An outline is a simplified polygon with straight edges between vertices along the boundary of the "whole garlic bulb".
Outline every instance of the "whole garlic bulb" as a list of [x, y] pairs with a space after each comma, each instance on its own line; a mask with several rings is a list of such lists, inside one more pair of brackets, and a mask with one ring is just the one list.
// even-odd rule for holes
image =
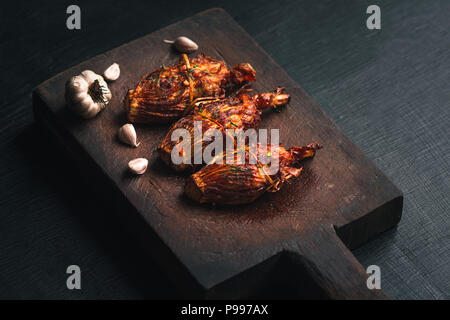
[[75, 113], [86, 119], [92, 118], [98, 114], [102, 110], [103, 110], [112, 98], [112, 94], [102, 76], [97, 74], [90, 70], [85, 70], [79, 75], [72, 77], [66, 82], [65, 91], [65, 95], [66, 101], [70, 109]]

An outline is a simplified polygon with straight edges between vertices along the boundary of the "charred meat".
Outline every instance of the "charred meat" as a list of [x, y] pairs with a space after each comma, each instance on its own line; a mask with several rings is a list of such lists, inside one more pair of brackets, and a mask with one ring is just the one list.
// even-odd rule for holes
[[[195, 152], [194, 144], [201, 144], [202, 148], [197, 148], [197, 152], [202, 152], [213, 140], [207, 140], [202, 138], [209, 129], [217, 129], [225, 135], [227, 129], [242, 129], [257, 128], [261, 120], [261, 115], [263, 110], [271, 107], [275, 108], [289, 103], [290, 95], [285, 93], [284, 89], [278, 87], [274, 92], [257, 94], [252, 96], [247, 93], [242, 93], [236, 96], [207, 103], [200, 103], [194, 106], [192, 113], [173, 124], [169, 131], [159, 146], [158, 151], [163, 161], [177, 171], [183, 171], [189, 169], [193, 169], [200, 166], [194, 164]], [[174, 164], [171, 159], [172, 150], [183, 141], [172, 141], [172, 133], [177, 129], [185, 129], [189, 132], [191, 139], [191, 160], [189, 164]], [[200, 136], [201, 141], [195, 141], [194, 126], [196, 122], [201, 124], [202, 133]]]
[[172, 66], [162, 66], [158, 69], [144, 76], [139, 82], [134, 90], [129, 90], [125, 98], [124, 103], [129, 121], [142, 123], [169, 122], [176, 120], [182, 117], [188, 107], [200, 100], [211, 100], [224, 98], [227, 93], [250, 81], [255, 81], [255, 71], [249, 63], [242, 63], [229, 70], [224, 62], [200, 54], [196, 57], [190, 59], [182, 53], [179, 63]]
[[[252, 202], [258, 198], [266, 192], [277, 192], [285, 182], [294, 177], [298, 177], [302, 171], [302, 167], [298, 167], [298, 164], [301, 160], [314, 157], [317, 149], [322, 148], [317, 142], [304, 147], [294, 147], [287, 150], [281, 146], [262, 148], [258, 144], [257, 152], [260, 156], [262, 152], [267, 152], [268, 160], [268, 164], [262, 164], [258, 161], [254, 164], [250, 164], [250, 158], [256, 156], [246, 149], [247, 153], [245, 164], [240, 165], [230, 164], [226, 164], [225, 155], [223, 155], [223, 164], [209, 164], [190, 176], [185, 187], [185, 194], [190, 198], [199, 203], [232, 204], [242, 204]], [[270, 172], [271, 160], [276, 161], [275, 159], [270, 159], [276, 151], [278, 154], [278, 170], [275, 172]]]

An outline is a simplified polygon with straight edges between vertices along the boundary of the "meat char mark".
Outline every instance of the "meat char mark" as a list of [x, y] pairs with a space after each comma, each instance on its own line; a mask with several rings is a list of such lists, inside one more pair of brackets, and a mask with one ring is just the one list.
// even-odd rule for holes
[[[192, 113], [181, 119], [171, 126], [169, 131], [161, 143], [158, 149], [160, 156], [164, 162], [178, 172], [196, 169], [204, 164], [194, 164], [194, 160], [196, 156], [195, 152], [203, 152], [212, 141], [207, 139], [203, 140], [202, 138], [209, 129], [215, 129], [221, 132], [224, 138], [227, 129], [241, 129], [246, 130], [251, 128], [256, 129], [260, 125], [262, 111], [271, 107], [277, 108], [288, 103], [290, 98], [283, 88], [278, 88], [272, 92], [258, 94], [251, 96], [247, 93], [242, 93], [234, 97], [230, 97], [211, 102], [199, 103], [194, 106]], [[176, 129], [186, 129], [190, 135], [190, 163], [185, 163], [177, 164], [173, 163], [171, 156], [173, 149], [184, 141], [172, 141], [172, 135]], [[196, 122], [201, 123], [202, 133], [200, 141], [195, 141], [194, 128]], [[194, 148], [194, 144], [201, 144], [201, 148]]]
[[255, 71], [249, 63], [240, 63], [230, 70], [226, 66], [225, 62], [200, 54], [190, 59], [183, 53], [179, 62], [171, 66], [162, 66], [146, 75], [140, 80], [135, 89], [129, 90], [124, 100], [124, 104], [129, 122], [139, 123], [172, 122], [182, 117], [188, 107], [200, 100], [212, 100], [224, 98], [231, 91], [251, 81], [255, 81]]
[[[193, 200], [199, 203], [207, 203], [231, 205], [249, 203], [254, 201], [266, 192], [278, 192], [285, 182], [300, 175], [302, 167], [298, 165], [301, 160], [314, 157], [316, 153], [316, 151], [322, 147], [317, 143], [313, 143], [304, 147], [294, 147], [287, 150], [280, 146], [267, 146], [267, 149], [257, 145], [257, 154], [266, 153], [269, 159], [268, 164], [262, 164], [257, 161], [253, 164], [250, 163], [250, 158], [255, 156], [247, 146], [245, 163], [241, 165], [231, 164], [226, 164], [226, 154], [222, 155], [223, 159], [222, 163], [217, 163], [209, 164], [190, 176], [185, 186], [185, 194]], [[276, 159], [270, 159], [278, 152], [278, 170], [271, 172], [270, 167]]]

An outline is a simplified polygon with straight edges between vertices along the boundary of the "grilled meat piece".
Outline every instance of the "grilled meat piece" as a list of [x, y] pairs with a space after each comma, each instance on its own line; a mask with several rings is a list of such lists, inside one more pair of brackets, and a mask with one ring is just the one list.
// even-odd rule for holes
[[276, 159], [272, 159], [274, 153], [278, 150], [279, 160], [279, 170], [275, 173], [270, 174], [269, 164], [264, 165], [259, 162], [250, 165], [249, 160], [253, 155], [249, 151], [247, 145], [245, 164], [241, 165], [236, 165], [226, 164], [225, 159], [225, 154], [223, 154], [223, 164], [214, 163], [206, 166], [190, 176], [185, 187], [185, 194], [190, 198], [200, 203], [229, 204], [242, 204], [252, 202], [266, 192], [277, 192], [285, 182], [294, 177], [298, 177], [303, 167], [296, 167], [299, 161], [308, 158], [314, 157], [317, 149], [322, 148], [317, 142], [304, 147], [294, 147], [287, 150], [282, 147], [267, 146], [268, 149], [257, 146], [257, 153], [266, 152], [270, 160], [276, 161]]
[[[214, 128], [220, 130], [224, 136], [227, 129], [242, 129], [257, 128], [261, 120], [262, 111], [270, 107], [278, 107], [287, 104], [291, 96], [285, 93], [284, 89], [278, 87], [274, 92], [268, 93], [263, 93], [250, 96], [246, 93], [242, 93], [234, 97], [230, 97], [216, 101], [207, 103], [200, 103], [195, 106], [192, 113], [173, 124], [169, 131], [159, 146], [158, 151], [163, 161], [177, 171], [182, 171], [195, 168], [202, 165], [194, 164], [194, 145], [201, 142], [202, 148], [197, 148], [203, 155], [203, 150], [213, 141], [195, 141], [194, 130], [195, 121], [200, 121], [202, 124], [202, 138], [208, 129]], [[181, 141], [172, 141], [171, 137], [174, 130], [183, 128], [190, 132], [191, 140], [191, 159], [190, 164], [174, 164], [171, 160], [171, 152]]]
[[196, 57], [190, 59], [183, 53], [178, 64], [171, 66], [162, 66], [158, 69], [144, 76], [139, 82], [134, 90], [129, 90], [125, 98], [124, 103], [129, 121], [142, 123], [167, 122], [176, 120], [183, 116], [186, 108], [198, 100], [224, 98], [228, 92], [250, 81], [255, 81], [255, 70], [247, 63], [242, 63], [229, 70], [224, 62], [200, 54]]

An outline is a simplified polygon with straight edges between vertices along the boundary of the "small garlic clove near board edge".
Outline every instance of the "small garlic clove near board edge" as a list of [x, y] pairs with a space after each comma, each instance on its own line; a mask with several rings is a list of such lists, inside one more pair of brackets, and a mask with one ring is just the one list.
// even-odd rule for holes
[[108, 81], [114, 81], [118, 79], [120, 75], [120, 66], [116, 63], [114, 63], [106, 69], [103, 74], [104, 78]]
[[137, 142], [137, 135], [135, 129], [133, 125], [129, 123], [127, 123], [120, 128], [118, 132], [118, 137], [121, 142], [133, 147], [137, 147], [141, 144]]
[[144, 174], [146, 172], [148, 165], [148, 160], [144, 158], [138, 158], [130, 161], [129, 161], [128, 165], [129, 169], [133, 174], [140, 175]]

